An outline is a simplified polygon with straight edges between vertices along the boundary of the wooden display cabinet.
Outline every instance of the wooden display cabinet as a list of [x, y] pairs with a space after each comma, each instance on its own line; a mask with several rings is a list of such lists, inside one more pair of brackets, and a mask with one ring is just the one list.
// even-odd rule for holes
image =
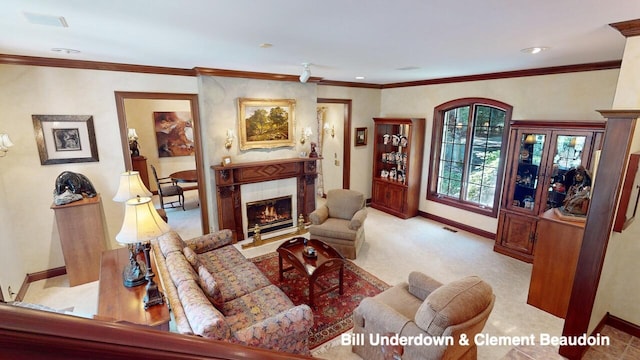
[[405, 219], [416, 216], [418, 211], [422, 159], [424, 142], [425, 118], [374, 118], [374, 129], [373, 134], [374, 146], [372, 194], [371, 207]]

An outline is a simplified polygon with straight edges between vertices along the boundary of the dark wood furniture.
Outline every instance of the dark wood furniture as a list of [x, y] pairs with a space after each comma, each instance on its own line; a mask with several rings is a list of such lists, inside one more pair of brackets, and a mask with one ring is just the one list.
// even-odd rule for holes
[[424, 143], [425, 118], [374, 118], [374, 129], [372, 138], [374, 143], [373, 162], [373, 175], [371, 207], [405, 219], [416, 216], [418, 212], [422, 160]]
[[147, 158], [143, 156], [132, 156], [131, 158], [132, 164], [132, 168], [134, 171], [138, 171], [142, 181], [146, 188], [150, 190], [150, 186], [147, 162]]
[[[129, 252], [127, 247], [103, 251], [100, 266], [100, 275], [98, 299], [98, 310], [96, 318], [102, 320], [127, 323], [155, 328], [159, 330], [169, 331], [170, 312], [166, 303], [152, 306], [145, 311], [143, 301], [146, 291], [145, 285], [130, 288], [124, 287], [122, 279], [122, 271], [129, 262]], [[153, 273], [158, 274], [152, 255], [151, 262]], [[136, 257], [144, 263], [144, 256], [141, 251]], [[159, 290], [163, 291], [161, 283], [157, 282]]]
[[[284, 281], [284, 273], [292, 270], [296, 270], [308, 279], [309, 293], [309, 300], [308, 304], [313, 308], [315, 303], [315, 297], [338, 289], [341, 296], [343, 293], [343, 284], [344, 264], [345, 258], [336, 250], [329, 245], [321, 241], [313, 239], [308, 240], [302, 237], [297, 237], [283, 243], [278, 247], [277, 251], [279, 255], [279, 271], [280, 281]], [[314, 288], [321, 287], [317, 280], [320, 276], [332, 273], [338, 273], [338, 284], [333, 286], [325, 286], [317, 293]], [[306, 245], [316, 249], [316, 257], [309, 257], [304, 255], [303, 251]], [[284, 268], [285, 262], [292, 266]]]
[[537, 224], [535, 253], [527, 303], [559, 317], [565, 318], [568, 306], [579, 254], [584, 233], [585, 222], [567, 221], [559, 217], [555, 209], [550, 209], [541, 215]]
[[54, 211], [66, 268], [70, 286], [74, 286], [98, 280], [100, 269], [99, 265], [101, 253], [105, 248], [105, 229], [103, 219], [103, 213], [100, 193], [92, 198], [88, 198], [62, 205], [52, 205], [51, 207]]
[[197, 176], [197, 172], [194, 168], [193, 170], [186, 170], [175, 172], [170, 174], [170, 176], [174, 182], [179, 183], [190, 183], [197, 182], [198, 180]]
[[504, 188], [495, 243], [494, 251], [531, 263], [534, 257], [538, 221], [541, 215], [549, 209], [562, 206], [567, 189], [565, 176], [571, 168], [581, 165], [589, 170], [594, 162], [595, 151], [601, 148], [605, 125], [605, 121], [511, 121], [509, 147]]
[[298, 212], [302, 213], [307, 222], [308, 216], [316, 208], [315, 195], [315, 180], [317, 176], [317, 168], [316, 161], [323, 159], [319, 158], [295, 158], [233, 164], [224, 166], [220, 165], [211, 167], [215, 174], [218, 221], [219, 228], [232, 230], [235, 241], [244, 239], [244, 234], [242, 221], [241, 196], [240, 188], [242, 184], [256, 183], [289, 178], [297, 178], [297, 186], [296, 197]]

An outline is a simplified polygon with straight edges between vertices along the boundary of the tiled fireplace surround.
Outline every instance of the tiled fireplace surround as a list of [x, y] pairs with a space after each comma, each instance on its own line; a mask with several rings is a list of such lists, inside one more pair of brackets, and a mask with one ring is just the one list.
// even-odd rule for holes
[[302, 213], [307, 222], [308, 216], [315, 208], [315, 181], [317, 177], [317, 169], [316, 162], [319, 158], [291, 158], [257, 162], [249, 162], [224, 166], [220, 165], [211, 167], [215, 174], [218, 215], [218, 223], [220, 228], [231, 229], [237, 242], [246, 238], [246, 202], [293, 194], [295, 199], [292, 203], [292, 210], [294, 214]]

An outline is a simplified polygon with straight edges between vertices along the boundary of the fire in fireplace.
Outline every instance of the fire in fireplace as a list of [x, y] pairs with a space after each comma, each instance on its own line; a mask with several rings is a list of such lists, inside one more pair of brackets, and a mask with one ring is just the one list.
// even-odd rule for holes
[[247, 217], [247, 233], [249, 237], [253, 236], [256, 223], [260, 228], [262, 234], [290, 227], [293, 227], [292, 206], [292, 195], [273, 198], [246, 203]]

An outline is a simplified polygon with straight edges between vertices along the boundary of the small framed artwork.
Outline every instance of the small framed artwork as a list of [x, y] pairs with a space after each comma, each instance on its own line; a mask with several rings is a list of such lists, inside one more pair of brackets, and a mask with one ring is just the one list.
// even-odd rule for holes
[[232, 161], [230, 156], [224, 156], [222, 159], [222, 163], [221, 161], [222, 166], [228, 166], [232, 164]]
[[367, 145], [367, 141], [368, 129], [367, 127], [360, 127], [355, 129], [355, 141], [354, 139], [355, 146], [363, 146]]
[[238, 103], [240, 146], [241, 150], [261, 148], [291, 147], [295, 145], [294, 138], [294, 126], [295, 100], [291, 99], [279, 99], [275, 100], [259, 99], [239, 98]]
[[92, 116], [78, 115], [32, 115], [33, 125], [41, 163], [43, 165], [86, 162], [95, 162], [99, 161], [95, 134]]
[[628, 227], [635, 218], [640, 200], [640, 173], [639, 169], [640, 165], [640, 152], [630, 154], [628, 166], [622, 189], [621, 196], [616, 216], [614, 222], [613, 230], [617, 232], [621, 232]]

